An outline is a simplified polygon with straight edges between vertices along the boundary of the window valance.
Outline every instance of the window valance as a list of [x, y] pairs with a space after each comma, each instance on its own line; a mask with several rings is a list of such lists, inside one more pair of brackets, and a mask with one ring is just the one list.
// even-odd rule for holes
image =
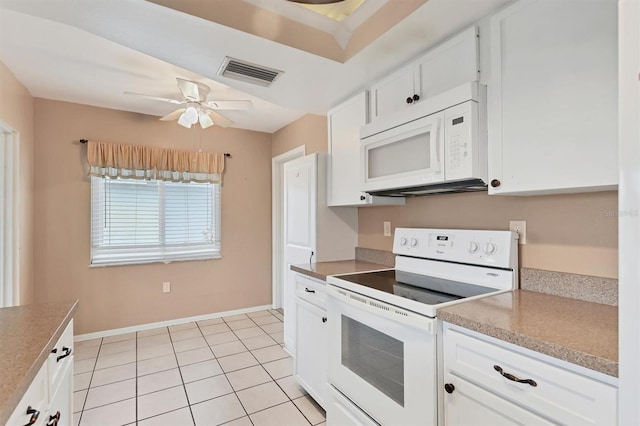
[[202, 152], [144, 146], [87, 141], [87, 155], [91, 176], [105, 177], [115, 177], [139, 179], [152, 179], [179, 182], [201, 182], [220, 183], [224, 169], [224, 154], [220, 153]]

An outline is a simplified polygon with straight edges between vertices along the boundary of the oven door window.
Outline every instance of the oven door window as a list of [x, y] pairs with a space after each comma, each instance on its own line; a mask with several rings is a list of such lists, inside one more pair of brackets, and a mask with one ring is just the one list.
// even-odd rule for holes
[[342, 336], [341, 349], [341, 364], [400, 405], [404, 407], [404, 343], [342, 314], [341, 326]]

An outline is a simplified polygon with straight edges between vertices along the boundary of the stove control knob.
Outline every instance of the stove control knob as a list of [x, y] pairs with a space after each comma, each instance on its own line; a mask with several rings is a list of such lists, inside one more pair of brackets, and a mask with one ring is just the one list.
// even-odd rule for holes
[[497, 249], [496, 245], [492, 243], [487, 243], [484, 250], [487, 255], [491, 255], [495, 253]]
[[410, 242], [410, 246], [412, 247], [416, 247], [418, 244], [418, 240], [415, 238], [411, 238]]
[[479, 246], [477, 242], [473, 241], [472, 240], [469, 244], [468, 248], [468, 252], [472, 254], [478, 252], [479, 248]]
[[401, 246], [405, 246], [407, 243], [407, 238], [403, 237], [401, 237], [400, 240], [400, 244]]

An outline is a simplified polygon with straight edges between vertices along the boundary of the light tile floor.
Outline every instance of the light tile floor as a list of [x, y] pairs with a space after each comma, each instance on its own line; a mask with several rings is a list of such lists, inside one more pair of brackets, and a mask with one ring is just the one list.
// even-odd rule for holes
[[187, 425], [208, 426], [225, 424], [238, 426], [249, 425], [324, 425], [325, 413], [297, 383], [293, 375], [293, 359], [282, 349], [283, 337], [283, 316], [279, 311], [270, 310], [178, 325], [75, 343], [74, 394], [74, 425], [126, 425], [130, 424], [180, 426]]

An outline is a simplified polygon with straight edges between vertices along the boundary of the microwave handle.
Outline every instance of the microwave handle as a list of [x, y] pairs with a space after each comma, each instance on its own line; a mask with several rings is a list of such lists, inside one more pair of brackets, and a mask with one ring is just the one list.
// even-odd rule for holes
[[442, 169], [440, 151], [440, 129], [441, 119], [439, 116], [436, 120], [434, 127], [435, 138], [434, 139], [435, 143], [431, 146], [431, 152], [432, 158], [436, 158], [436, 161], [433, 168], [436, 173], [440, 173]]

